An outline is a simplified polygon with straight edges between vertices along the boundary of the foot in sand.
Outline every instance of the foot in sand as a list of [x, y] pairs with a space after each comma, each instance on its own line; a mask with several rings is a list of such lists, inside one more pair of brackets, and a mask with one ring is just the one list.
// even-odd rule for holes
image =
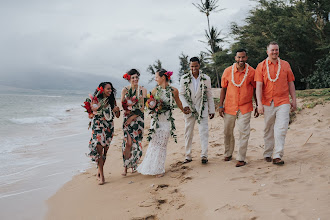
[[164, 176], [164, 173], [156, 175], [157, 178], [160, 178]]

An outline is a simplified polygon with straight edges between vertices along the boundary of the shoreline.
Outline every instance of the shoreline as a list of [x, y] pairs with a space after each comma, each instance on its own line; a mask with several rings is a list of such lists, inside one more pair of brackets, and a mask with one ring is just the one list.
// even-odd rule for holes
[[[286, 138], [284, 161], [285, 165], [281, 167], [265, 162], [262, 157], [263, 149], [263, 117], [251, 118], [251, 132], [247, 155], [247, 166], [235, 168], [236, 147], [233, 160], [228, 162], [223, 162], [223, 120], [217, 115], [213, 120], [209, 120], [209, 161], [208, 165], [202, 165], [199, 157], [200, 149], [197, 125], [195, 126], [193, 144], [193, 162], [182, 165], [184, 157], [184, 122], [182, 114], [176, 108], [174, 115], [177, 128], [178, 144], [170, 137], [165, 165], [166, 169], [165, 177], [160, 178], [129, 173], [125, 178], [121, 176], [122, 169], [121, 144], [122, 132], [121, 128], [122, 118], [115, 119], [115, 143], [111, 144], [108, 154], [108, 159], [105, 165], [105, 174], [106, 184], [99, 186], [96, 180], [96, 168], [92, 167], [85, 172], [75, 176], [47, 200], [48, 210], [45, 219], [102, 219], [106, 218], [123, 219], [197, 219], [206, 218], [210, 219], [264, 219], [273, 216], [280, 219], [325, 219], [330, 213], [326, 204], [330, 204], [330, 199], [327, 195], [329, 183], [328, 167], [324, 162], [330, 160], [330, 154], [326, 148], [330, 143], [330, 138], [326, 135], [329, 131], [330, 116], [328, 110], [330, 104], [317, 106], [313, 109], [306, 109], [297, 115], [296, 121], [291, 125]], [[145, 126], [145, 135], [149, 127], [150, 117], [146, 115]], [[148, 144], [145, 137], [143, 143], [143, 158]], [[237, 141], [237, 132], [235, 127], [235, 136]]]

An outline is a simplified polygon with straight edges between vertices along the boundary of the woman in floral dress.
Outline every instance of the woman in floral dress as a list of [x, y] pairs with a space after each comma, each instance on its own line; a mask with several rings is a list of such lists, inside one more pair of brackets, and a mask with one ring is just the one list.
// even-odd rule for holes
[[172, 116], [172, 112], [174, 108], [174, 100], [182, 112], [183, 110], [182, 104], [179, 98], [179, 93], [177, 89], [169, 85], [169, 81], [172, 74], [172, 72], [168, 72], [163, 69], [155, 73], [155, 81], [157, 82], [158, 86], [152, 90], [152, 94], [154, 98], [162, 103], [160, 107], [155, 111], [152, 114], [151, 126], [150, 126], [148, 139], [150, 142], [145, 156], [142, 162], [137, 169], [138, 172], [144, 175], [155, 175], [158, 177], [164, 176], [165, 170], [165, 163], [167, 147], [168, 141], [170, 136], [174, 137], [176, 142], [174, 118]]
[[98, 166], [98, 178], [100, 186], [105, 182], [103, 169], [106, 158], [106, 155], [110, 145], [113, 136], [114, 128], [114, 124], [113, 120], [115, 114], [118, 119], [120, 113], [119, 109], [116, 105], [115, 97], [116, 91], [110, 82], [102, 82], [99, 86], [99, 88], [103, 88], [103, 92], [100, 93], [97, 89], [95, 92], [93, 97], [97, 96], [98, 102], [94, 101], [92, 103], [92, 107], [93, 113], [89, 117], [93, 118], [92, 127], [92, 136], [89, 143], [89, 147], [90, 151], [88, 155], [91, 157], [92, 161], [96, 162]]
[[142, 143], [144, 128], [144, 98], [146, 97], [147, 91], [146, 89], [138, 84], [140, 73], [136, 69], [132, 69], [124, 75], [124, 78], [130, 82], [130, 85], [123, 88], [121, 95], [121, 100], [124, 108], [123, 125], [124, 139], [123, 137], [122, 149], [124, 168], [123, 176], [126, 176], [128, 168], [131, 168], [133, 173], [136, 171], [137, 165], [142, 154]]

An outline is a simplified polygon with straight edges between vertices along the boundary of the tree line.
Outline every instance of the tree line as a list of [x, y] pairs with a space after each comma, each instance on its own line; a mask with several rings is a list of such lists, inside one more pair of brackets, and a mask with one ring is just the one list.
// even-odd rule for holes
[[[266, 46], [269, 42], [274, 41], [278, 42], [280, 47], [280, 58], [289, 62], [294, 73], [295, 77], [295, 84], [297, 89], [327, 88], [330, 87], [330, 26], [329, 22], [330, 16], [330, 0], [291, 0], [287, 1], [283, 0], [257, 0], [257, 6], [252, 9], [245, 20], [245, 24], [240, 26], [236, 23], [231, 23], [230, 35], [235, 41], [229, 47], [229, 49], [225, 49], [221, 46], [225, 40], [220, 35], [221, 29], [210, 24], [209, 14], [220, 12], [225, 9], [219, 9], [219, 0], [201, 0], [199, 4], [193, 4], [200, 12], [205, 14], [207, 18], [207, 29], [205, 29], [205, 44], [208, 46], [207, 51], [201, 51], [200, 54], [202, 71], [210, 76], [213, 87], [220, 87], [220, 79], [225, 68], [231, 65], [234, 61], [235, 53], [237, 49], [242, 48], [247, 49], [249, 58], [248, 63], [255, 69], [259, 62], [266, 58]], [[179, 56], [180, 62], [179, 76], [189, 72], [189, 56], [183, 53]]]

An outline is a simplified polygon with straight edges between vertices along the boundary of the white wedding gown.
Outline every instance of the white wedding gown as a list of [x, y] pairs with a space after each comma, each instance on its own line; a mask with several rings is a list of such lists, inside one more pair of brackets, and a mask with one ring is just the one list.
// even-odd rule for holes
[[[171, 123], [172, 122], [168, 121], [169, 115], [169, 111], [161, 114], [158, 116], [159, 120], [158, 122], [159, 128], [156, 128], [155, 132], [152, 136], [152, 138], [148, 146], [148, 148], [142, 163], [138, 166], [137, 171], [144, 175], [156, 175], [165, 173], [165, 165], [167, 146], [168, 140], [170, 136]], [[164, 88], [163, 90], [161, 98], [164, 102], [169, 102], [169, 98], [167, 98], [165, 94], [166, 90]], [[152, 118], [151, 123], [152, 127], [153, 120]]]

